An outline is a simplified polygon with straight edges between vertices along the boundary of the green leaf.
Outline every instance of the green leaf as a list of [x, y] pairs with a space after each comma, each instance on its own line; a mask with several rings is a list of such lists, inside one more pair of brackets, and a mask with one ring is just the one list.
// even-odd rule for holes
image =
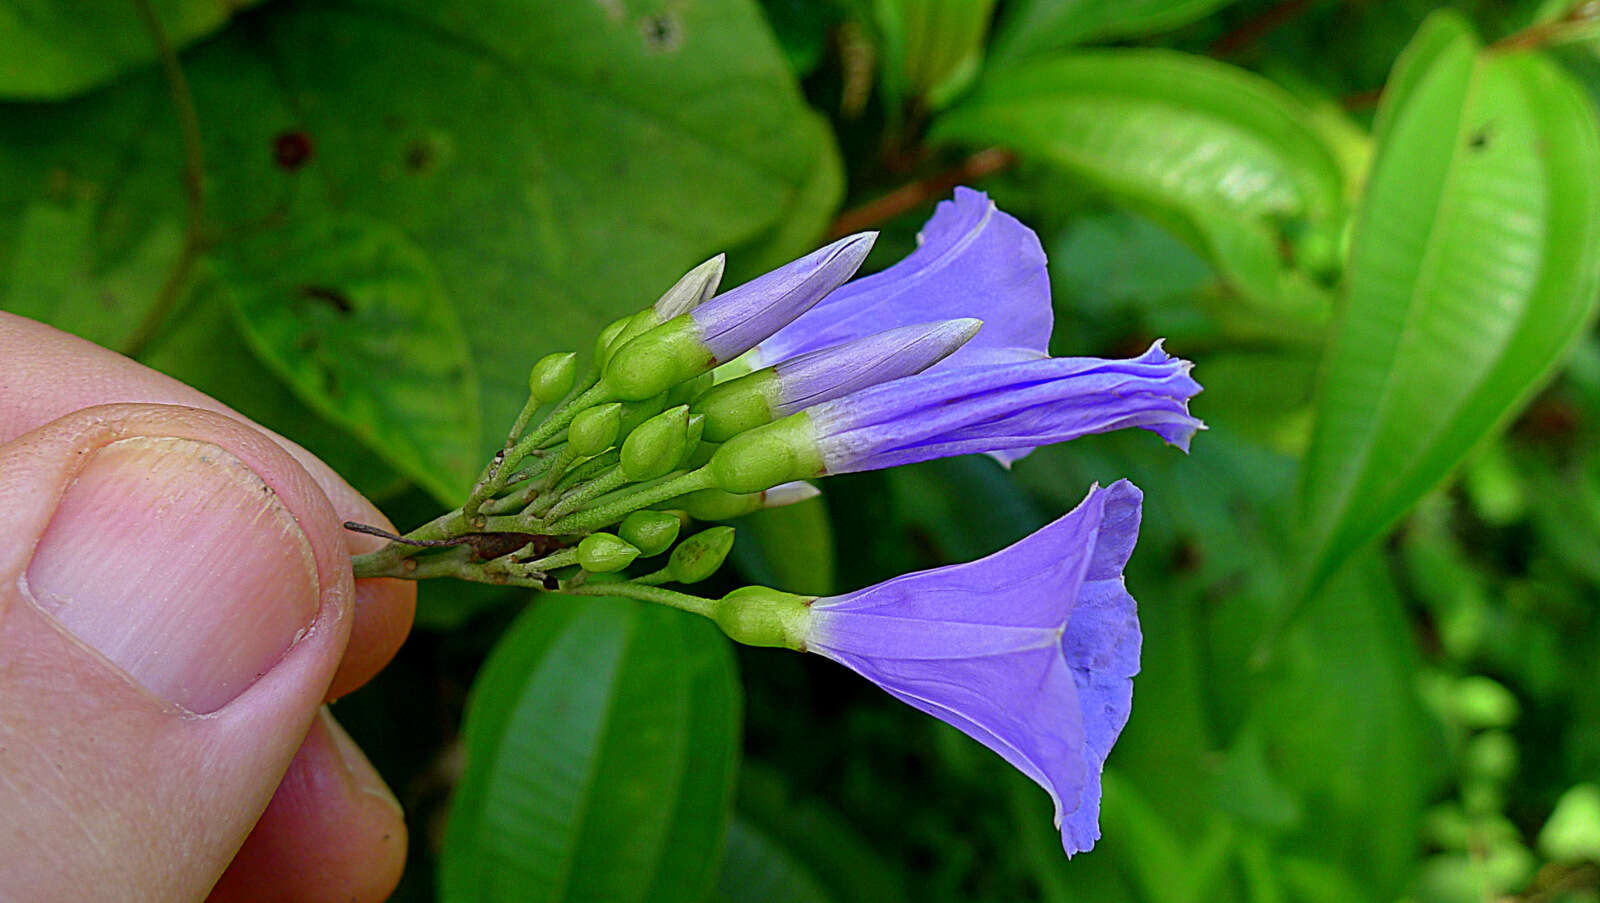
[[259, 361], [240, 333], [230, 306], [213, 277], [206, 275], [185, 301], [184, 314], [146, 351], [143, 362], [223, 402], [256, 423], [290, 438], [317, 456], [367, 497], [379, 501], [406, 485], [406, 479], [381, 461], [370, 447], [358, 441], [345, 429], [307, 410], [305, 405], [274, 373]]
[[876, 0], [875, 9], [885, 57], [883, 75], [894, 106], [901, 98], [921, 100], [930, 110], [942, 107], [972, 83], [980, 66], [995, 0]]
[[835, 579], [834, 536], [825, 501], [819, 497], [787, 506], [755, 512], [740, 519], [736, 524], [736, 543], [733, 551], [735, 562], [751, 581], [787, 591], [815, 595], [827, 595], [834, 591]]
[[[812, 246], [842, 193], [840, 163], [824, 122], [808, 109], [756, 9], [744, 0], [534, 6], [510, 0], [474, 0], [446, 5], [336, 2], [274, 6], [183, 55], [204, 142], [208, 252], [240, 299], [277, 291], [276, 274], [252, 264], [313, 243], [327, 223], [361, 220], [412, 248], [408, 270], [430, 269], [458, 318], [479, 376], [478, 413], [458, 412], [454, 425], [479, 424], [469, 441], [481, 465], [525, 400], [527, 369], [545, 352], [586, 347], [602, 324], [649, 303], [688, 268], [721, 250], [732, 250], [728, 285]], [[0, 106], [0, 299], [111, 340], [140, 321], [177, 258], [174, 241], [185, 229], [180, 142], [166, 84], [153, 70], [67, 104]], [[372, 424], [373, 408], [350, 407], [297, 377], [296, 388], [398, 465], [418, 470], [411, 423]], [[273, 364], [281, 373], [314, 374], [319, 365], [310, 351], [275, 343]], [[389, 378], [382, 404], [398, 412], [433, 387]], [[286, 325], [254, 322], [271, 307], [250, 305], [250, 333], [289, 334]], [[424, 478], [436, 492], [460, 483], [453, 465]], [[32, 281], [25, 302], [13, 297], [14, 272]], [[100, 319], [78, 313], [94, 303], [116, 309]]]
[[1148, 34], [1179, 27], [1230, 4], [1235, 0], [1025, 0], [1010, 5], [995, 40], [993, 53], [997, 64], [1005, 64], [1088, 41]]
[[461, 497], [470, 486], [481, 463], [476, 459], [479, 409], [477, 380], [457, 315], [426, 255], [398, 231], [380, 221], [354, 215], [339, 215], [307, 223], [287, 235], [269, 232], [230, 246], [225, 276], [243, 333], [256, 353], [314, 409], [349, 429], [396, 467], [445, 501]]
[[29, 205], [20, 216], [15, 257], [0, 303], [5, 310], [45, 322], [105, 346], [120, 347], [139, 328], [161, 289], [168, 262], [178, 255], [183, 234], [174, 221], [163, 222], [140, 236], [137, 245], [128, 249], [126, 256], [103, 263], [96, 256], [97, 210], [91, 197], [70, 195], [56, 199], [45, 199]]
[[1336, 267], [1336, 250], [1343, 221], [1343, 179], [1339, 165], [1317, 131], [1306, 124], [1307, 111], [1290, 95], [1256, 75], [1204, 58], [1161, 50], [1080, 51], [993, 73], [973, 93], [934, 124], [932, 140], [1002, 145], [1057, 167], [1105, 191], [1169, 227], [1212, 261], [1224, 278], [1248, 298], [1279, 313], [1314, 322], [1326, 314], [1326, 299], [1310, 277], [1327, 278]]
[[806, 866], [771, 838], [743, 818], [735, 817], [728, 828], [727, 843], [716, 888], [711, 899], [714, 903], [834, 903], [833, 899]]
[[763, 835], [812, 876], [829, 899], [841, 903], [904, 903], [907, 894], [900, 873], [876, 851], [873, 842], [835, 810], [819, 801], [809, 790], [797, 791], [779, 772], [758, 762], [747, 761], [741, 769], [736, 820]]
[[616, 599], [543, 596], [521, 615], [496, 648], [474, 686], [464, 729], [467, 768], [454, 800], [441, 863], [441, 896], [448, 901], [585, 901], [674, 903], [704, 897], [715, 878], [731, 808], [740, 737], [740, 694], [730, 649], [709, 621], [675, 611]]
[[[0, 99], [60, 99], [107, 83], [129, 70], [157, 58], [156, 45], [134, 2], [97, 3], [90, 7], [67, 0], [0, 0]], [[151, 9], [160, 20], [169, 41], [178, 48], [222, 28], [234, 14], [262, 0], [150, 0]]]
[[[1398, 898], [1414, 865], [1423, 810], [1439, 777], [1443, 754], [1437, 728], [1424, 714], [1417, 693], [1417, 664], [1400, 598], [1381, 560], [1369, 554], [1315, 598], [1285, 642], [1274, 669], [1254, 674], [1248, 694], [1261, 730], [1265, 756], [1275, 778], [1303, 804], [1304, 816], [1291, 836], [1297, 851], [1314, 850], [1321, 861], [1340, 863], [1365, 880], [1368, 900]], [[1260, 612], [1239, 611], [1233, 616], [1261, 623]]]
[[1588, 102], [1565, 75], [1540, 55], [1482, 52], [1467, 26], [1451, 13], [1430, 18], [1398, 65], [1378, 120], [1377, 155], [1353, 240], [1347, 304], [1328, 353], [1311, 445], [1303, 470], [1303, 504], [1310, 542], [1306, 584], [1313, 592], [1355, 550], [1384, 531], [1520, 406], [1548, 375], [1593, 313], [1600, 272], [1600, 130]]

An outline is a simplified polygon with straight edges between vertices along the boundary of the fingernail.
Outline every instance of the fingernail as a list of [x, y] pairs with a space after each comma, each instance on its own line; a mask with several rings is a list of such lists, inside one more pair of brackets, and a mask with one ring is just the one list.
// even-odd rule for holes
[[401, 804], [359, 747], [332, 716], [328, 707], [324, 705], [319, 710], [319, 717], [333, 742], [333, 746], [354, 786], [362, 792], [381, 801], [393, 809], [396, 814], [403, 818], [404, 814]]
[[193, 439], [139, 437], [114, 442], [97, 451], [67, 490], [28, 567], [26, 578], [32, 601], [88, 646], [92, 647], [157, 696], [197, 713], [213, 712], [234, 699], [277, 662], [315, 618], [319, 602], [317, 569], [311, 546], [295, 520], [270, 487], [243, 462], [219, 446]]

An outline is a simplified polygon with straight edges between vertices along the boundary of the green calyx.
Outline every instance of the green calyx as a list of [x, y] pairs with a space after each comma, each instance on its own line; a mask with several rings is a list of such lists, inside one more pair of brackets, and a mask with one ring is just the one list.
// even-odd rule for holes
[[810, 619], [810, 605], [814, 598], [782, 592], [768, 587], [751, 586], [734, 590], [714, 603], [712, 617], [725, 634], [735, 641], [752, 646], [786, 648], [804, 652]]
[[686, 455], [688, 449], [689, 411], [688, 406], [678, 406], [648, 419], [629, 433], [621, 448], [621, 469], [629, 480], [639, 482], [655, 479], [671, 472]]
[[700, 532], [679, 544], [670, 557], [667, 570], [672, 580], [686, 584], [698, 582], [708, 578], [721, 567], [732, 548], [734, 539], [734, 528], [719, 525]]
[[637, 548], [641, 556], [650, 557], [666, 551], [678, 537], [683, 523], [679, 516], [662, 511], [642, 510], [631, 513], [619, 524], [617, 531], [619, 536]]
[[[712, 354], [700, 340], [697, 327], [687, 312], [615, 346], [601, 379], [610, 397], [625, 401], [640, 401], [664, 392], [709, 370], [716, 363]], [[652, 316], [652, 312], [646, 311], [636, 316]]]
[[610, 447], [615, 443], [621, 431], [623, 405], [612, 402], [585, 409], [575, 416], [568, 428], [568, 443], [573, 455], [581, 457], [596, 455]]
[[540, 403], [547, 404], [556, 401], [565, 396], [575, 383], [577, 369], [575, 352], [558, 353], [547, 355], [539, 360], [530, 372], [529, 381], [530, 395]]
[[720, 521], [727, 520], [760, 510], [763, 506], [762, 493], [732, 493], [717, 489], [706, 489], [685, 495], [672, 503], [687, 512], [694, 519], [704, 521]]
[[595, 573], [609, 573], [621, 570], [633, 562], [640, 555], [640, 550], [628, 542], [615, 535], [606, 533], [594, 533], [584, 538], [577, 547], [577, 559], [580, 566], [585, 570]]
[[808, 414], [803, 411], [762, 426], [742, 432], [722, 444], [712, 456], [706, 467], [712, 485], [727, 492], [740, 493], [760, 492], [785, 482], [816, 477], [825, 472], [821, 452], [814, 438]]
[[743, 432], [773, 422], [773, 405], [777, 398], [779, 383], [777, 372], [769, 368], [751, 373], [714, 386], [702, 394], [693, 404], [693, 411], [706, 415], [705, 439], [714, 442], [723, 442]]

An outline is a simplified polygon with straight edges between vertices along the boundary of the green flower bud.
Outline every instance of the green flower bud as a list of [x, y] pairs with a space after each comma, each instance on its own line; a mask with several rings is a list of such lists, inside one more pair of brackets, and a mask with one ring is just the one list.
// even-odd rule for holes
[[673, 470], [684, 457], [687, 449], [688, 406], [678, 406], [655, 416], [641, 424], [628, 435], [621, 448], [621, 464], [624, 474], [629, 480], [642, 482], [662, 476]]
[[821, 453], [812, 434], [808, 415], [803, 411], [738, 434], [717, 449], [706, 466], [716, 488], [739, 493], [758, 492], [786, 482], [819, 476], [825, 471]]
[[706, 489], [687, 494], [672, 503], [687, 511], [692, 518], [704, 521], [717, 521], [728, 520], [763, 508], [762, 493], [731, 493], [718, 489]]
[[703, 415], [691, 413], [688, 417], [684, 451], [675, 467], [685, 467], [696, 453], [701, 443], [705, 427], [705, 419]]
[[715, 442], [723, 442], [742, 432], [773, 422], [773, 405], [779, 386], [776, 370], [766, 369], [718, 384], [699, 397], [694, 403], [693, 409], [707, 417], [706, 439]]
[[622, 422], [622, 405], [618, 403], [607, 403], [583, 410], [574, 417], [568, 428], [568, 442], [574, 456], [586, 457], [600, 453], [613, 445], [620, 434]]
[[577, 556], [580, 566], [585, 570], [596, 573], [608, 573], [622, 570], [634, 561], [640, 555], [640, 550], [616, 535], [605, 533], [594, 533], [584, 538], [577, 547]]
[[612, 351], [617, 347], [616, 340], [618, 336], [629, 324], [634, 315], [628, 315], [615, 320], [602, 329], [597, 338], [595, 349], [595, 361], [602, 366], [609, 358]]
[[558, 353], [548, 354], [539, 360], [530, 371], [529, 382], [530, 395], [541, 403], [550, 403], [558, 400], [567, 394], [574, 384], [576, 376], [576, 352]]
[[668, 570], [673, 580], [686, 584], [698, 582], [711, 576], [721, 567], [732, 548], [734, 539], [734, 528], [719, 525], [700, 532], [681, 543], [673, 551], [668, 564]]
[[629, 514], [619, 525], [617, 531], [620, 537], [637, 548], [641, 556], [648, 557], [659, 554], [671, 546], [678, 536], [683, 523], [678, 516], [663, 511], [641, 510]]
[[618, 351], [636, 337], [659, 325], [661, 321], [656, 318], [653, 309], [645, 309], [627, 318], [622, 329], [612, 338], [606, 350], [602, 363], [608, 362]]
[[726, 635], [740, 643], [755, 646], [787, 648], [799, 651], [805, 651], [805, 639], [809, 626], [811, 598], [778, 591], [767, 587], [751, 586], [734, 590], [715, 603], [713, 618]]
[[683, 314], [635, 337], [615, 350], [605, 367], [603, 381], [611, 396], [623, 400], [642, 400], [666, 391], [709, 370], [716, 362], [713, 354], [700, 340], [697, 327], [689, 314]]
[[665, 410], [666, 393], [662, 393], [649, 399], [642, 401], [623, 403], [621, 435], [628, 435], [644, 422]]
[[681, 383], [669, 390], [667, 400], [669, 405], [685, 404], [692, 403], [715, 384], [715, 377], [712, 371], [708, 371], [688, 381]]

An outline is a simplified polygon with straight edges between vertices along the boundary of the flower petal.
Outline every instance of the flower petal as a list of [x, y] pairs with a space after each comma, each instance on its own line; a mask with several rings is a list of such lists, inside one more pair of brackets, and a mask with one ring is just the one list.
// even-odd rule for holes
[[758, 347], [760, 366], [869, 335], [887, 328], [959, 317], [977, 317], [987, 324], [977, 337], [933, 369], [940, 370], [976, 364], [1001, 363], [1045, 356], [1053, 323], [1046, 257], [1035, 232], [998, 208], [984, 193], [960, 186], [952, 200], [940, 203], [920, 234], [920, 246], [903, 260], [880, 272], [846, 284]]

